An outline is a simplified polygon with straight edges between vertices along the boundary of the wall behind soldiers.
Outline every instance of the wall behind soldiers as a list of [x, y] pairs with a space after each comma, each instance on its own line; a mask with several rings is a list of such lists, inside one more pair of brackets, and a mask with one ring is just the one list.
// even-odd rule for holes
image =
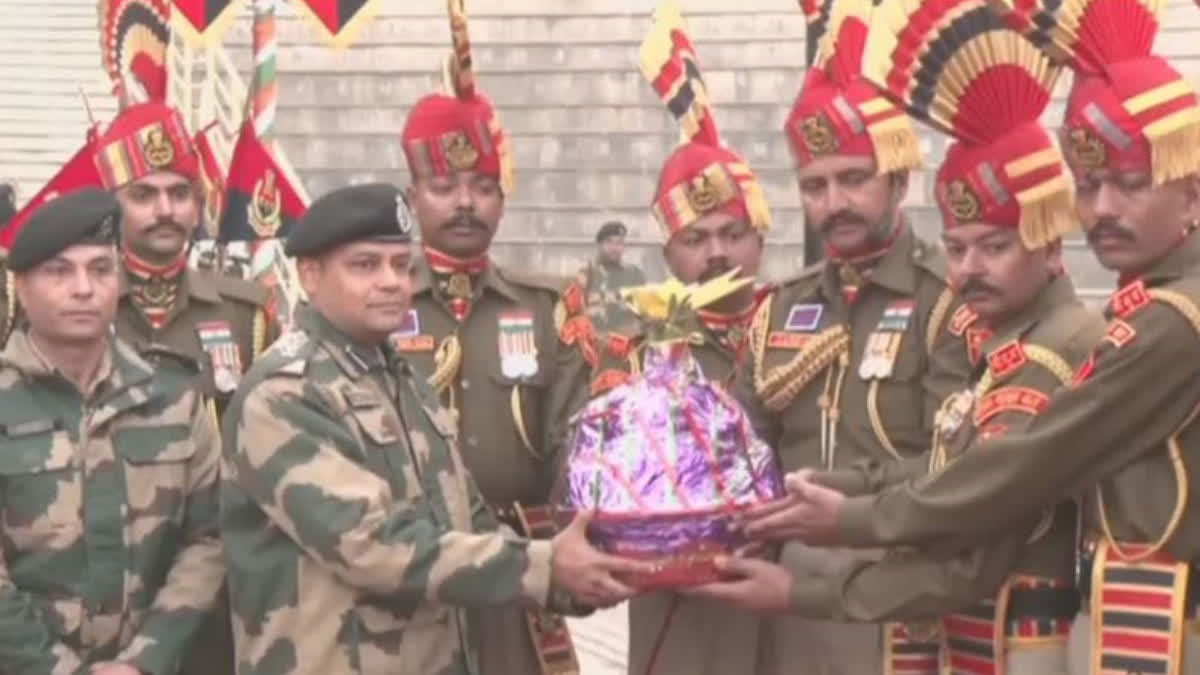
[[[467, 0], [479, 84], [493, 98], [512, 137], [518, 171], [518, 192], [510, 202], [496, 252], [507, 262], [564, 274], [575, 270], [591, 252], [594, 231], [605, 219], [621, 218], [631, 225], [630, 256], [653, 275], [662, 273], [660, 235], [647, 210], [661, 162], [678, 141], [674, 125], [637, 70], [636, 49], [648, 27], [654, 0]], [[377, 179], [408, 182], [398, 135], [410, 105], [437, 86], [436, 73], [449, 45], [443, 0], [386, 0], [349, 50], [330, 50], [310, 25], [285, 7], [279, 28], [280, 142], [314, 195], [342, 183]], [[746, 156], [763, 181], [777, 222], [768, 251], [768, 275], [779, 277], [795, 271], [802, 250], [803, 224], [781, 125], [803, 78], [803, 18], [793, 0], [682, 0], [726, 141]], [[77, 92], [79, 84], [88, 90], [101, 118], [111, 116], [111, 99], [103, 96], [93, 0], [0, 0], [0, 161], [0, 177], [16, 179], [26, 199], [79, 147], [86, 122]], [[1169, 0], [1157, 46], [1193, 81], [1200, 80], [1200, 12], [1190, 0]], [[929, 171], [915, 174], [907, 204], [918, 229], [928, 237], [938, 232]], [[1067, 261], [1080, 285], [1103, 293], [1112, 283], [1077, 239], [1068, 244]], [[248, 78], [250, 67], [250, 24], [248, 11], [231, 31], [224, 44]], [[922, 135], [930, 166], [936, 166], [946, 148], [943, 137], [927, 131]], [[1046, 119], [1057, 124], [1069, 78], [1065, 77]]]

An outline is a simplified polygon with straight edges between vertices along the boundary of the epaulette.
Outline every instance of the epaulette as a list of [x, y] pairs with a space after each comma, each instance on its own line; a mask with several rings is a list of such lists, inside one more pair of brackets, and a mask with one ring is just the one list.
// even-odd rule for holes
[[798, 284], [818, 281], [823, 273], [825, 268], [826, 262], [823, 260], [806, 267], [794, 274], [774, 283], [776, 293], [785, 288], [793, 286]]
[[210, 276], [215, 280], [215, 289], [222, 297], [261, 307], [268, 305], [269, 297], [267, 289], [257, 282], [240, 279], [224, 275], [214, 274]]
[[268, 373], [279, 373], [300, 377], [304, 375], [317, 344], [306, 332], [298, 330], [292, 330], [285, 333], [268, 348], [255, 362], [255, 368], [261, 367]]
[[572, 278], [532, 272], [516, 272], [506, 267], [497, 266], [496, 271], [503, 279], [516, 285], [548, 291], [558, 297], [571, 282]]
[[1016, 340], [1012, 340], [990, 351], [986, 356], [988, 368], [976, 387], [976, 393], [981, 396], [990, 391], [993, 386], [1006, 379], [1030, 363], [1036, 364], [1047, 370], [1063, 385], [1069, 385], [1074, 378], [1076, 369], [1070, 366], [1069, 362], [1052, 349], [1033, 343]]
[[978, 314], [966, 304], [961, 304], [951, 316], [948, 328], [949, 332], [957, 337], [961, 337], [965, 335], [968, 328], [972, 326], [978, 319]]
[[593, 366], [595, 370], [589, 389], [590, 396], [595, 397], [627, 382], [640, 370], [639, 350], [644, 338], [642, 332], [625, 333], [610, 331], [597, 340], [601, 354], [611, 360], [628, 363], [628, 369], [617, 367], [601, 367], [600, 355], [597, 356], [597, 363]]
[[1115, 293], [1109, 303], [1112, 315], [1104, 339], [1119, 348], [1132, 341], [1136, 335], [1136, 329], [1126, 321], [1152, 303], [1164, 304], [1178, 312], [1200, 337], [1200, 307], [1187, 293], [1169, 288], [1149, 288], [1140, 280], [1125, 286]]
[[911, 257], [915, 266], [926, 271], [942, 282], [946, 282], [949, 276], [948, 265], [943, 251], [940, 245], [928, 242], [918, 237], [914, 237], [914, 243]]

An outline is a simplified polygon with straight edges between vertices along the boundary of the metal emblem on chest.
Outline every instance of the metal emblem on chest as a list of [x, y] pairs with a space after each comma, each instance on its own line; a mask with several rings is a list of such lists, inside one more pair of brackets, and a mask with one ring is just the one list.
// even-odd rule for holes
[[531, 377], [537, 374], [539, 369], [534, 314], [526, 309], [500, 313], [498, 324], [498, 340], [501, 371], [504, 377], [515, 379]]

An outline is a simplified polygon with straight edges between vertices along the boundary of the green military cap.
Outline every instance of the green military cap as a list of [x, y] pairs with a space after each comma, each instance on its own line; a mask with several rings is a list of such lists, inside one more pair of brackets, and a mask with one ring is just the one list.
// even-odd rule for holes
[[284, 252], [291, 256], [307, 256], [316, 255], [341, 245], [362, 240], [410, 242], [413, 218], [401, 193], [395, 186], [387, 183], [370, 183], [337, 189], [322, 196], [310, 205], [302, 218], [289, 233]]
[[98, 188], [83, 188], [51, 199], [35, 211], [16, 237], [8, 256], [8, 267], [15, 272], [26, 271], [52, 258], [71, 246], [82, 244], [113, 244], [116, 240], [117, 223], [120, 217], [120, 205], [110, 193]]

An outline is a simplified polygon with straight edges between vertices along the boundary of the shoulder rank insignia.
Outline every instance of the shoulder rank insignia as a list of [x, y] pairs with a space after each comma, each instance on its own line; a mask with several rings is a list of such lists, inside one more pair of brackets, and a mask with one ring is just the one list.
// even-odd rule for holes
[[1001, 378], [1016, 371], [1028, 362], [1028, 358], [1020, 342], [1013, 340], [993, 350], [987, 357], [989, 369], [995, 378]]
[[505, 377], [515, 379], [531, 377], [537, 374], [538, 370], [537, 350], [534, 314], [526, 309], [500, 313], [498, 321], [498, 341], [501, 372]]
[[964, 333], [978, 318], [978, 314], [967, 305], [960, 305], [952, 316], [948, 329], [953, 335], [961, 337]]
[[882, 314], [874, 331], [868, 336], [861, 359], [858, 372], [861, 379], [886, 379], [892, 375], [894, 365], [900, 350], [900, 345], [908, 326], [915, 307], [915, 302], [909, 299], [889, 303]]
[[632, 351], [634, 344], [634, 338], [629, 336], [617, 333], [611, 333], [607, 335], [606, 345], [607, 351], [614, 357], [623, 359], [628, 357]]
[[980, 327], [970, 327], [966, 329], [966, 346], [969, 360], [973, 364], [978, 364], [982, 356], [984, 343], [994, 335], [991, 330]]
[[1108, 325], [1103, 339], [1107, 342], [1111, 343], [1115, 348], [1122, 348], [1136, 337], [1136, 331], [1133, 326], [1120, 318], [1113, 318]]
[[999, 388], [983, 396], [975, 408], [974, 422], [977, 427], [981, 427], [993, 418], [1004, 412], [1019, 412], [1035, 416], [1041, 413], [1049, 405], [1049, 397], [1040, 391], [1026, 387], [1009, 386]]
[[1125, 318], [1152, 302], [1143, 280], [1139, 280], [1123, 287], [1115, 293], [1110, 302], [1110, 308], [1114, 316]]
[[231, 393], [237, 388], [242, 371], [242, 361], [239, 349], [230, 324], [226, 321], [211, 321], [196, 323], [196, 331], [201, 347], [210, 359], [213, 383], [217, 391], [223, 394]]

